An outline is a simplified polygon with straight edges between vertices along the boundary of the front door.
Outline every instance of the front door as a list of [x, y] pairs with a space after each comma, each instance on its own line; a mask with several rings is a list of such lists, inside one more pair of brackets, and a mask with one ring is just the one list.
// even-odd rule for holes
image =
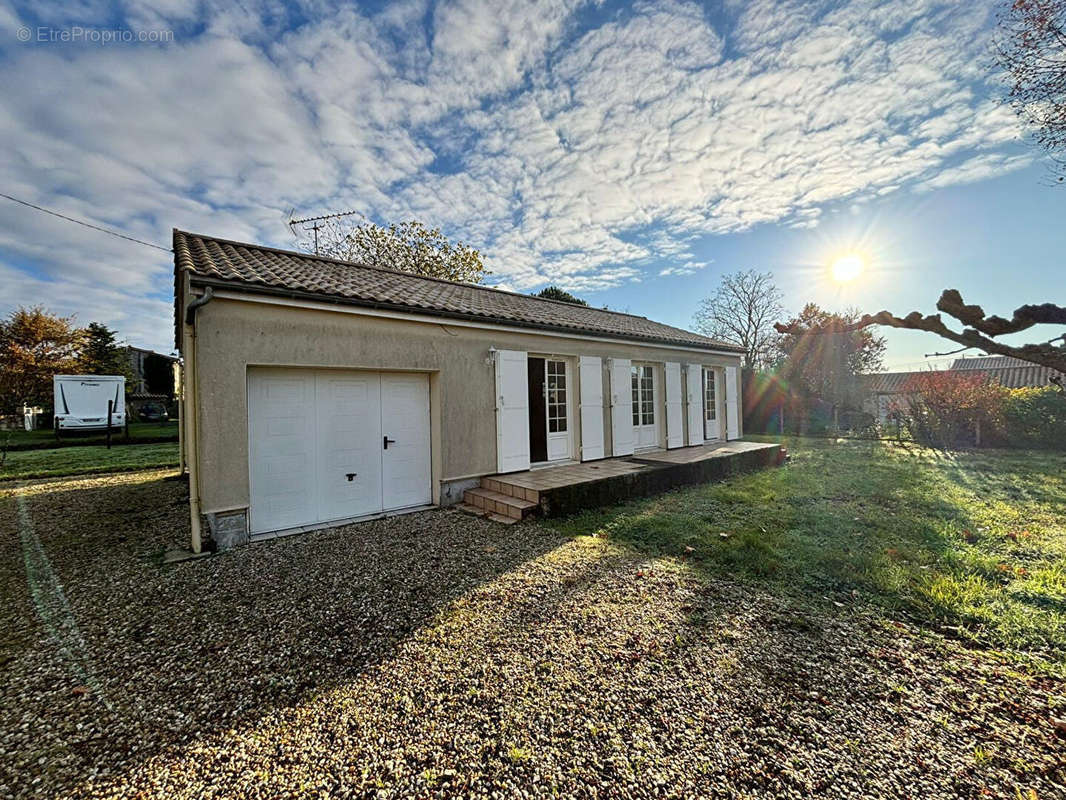
[[632, 411], [634, 432], [634, 449], [657, 447], [659, 443], [658, 422], [658, 389], [654, 366], [646, 364], [634, 364], [631, 368], [631, 376], [633, 407]]
[[716, 400], [717, 394], [717, 374], [715, 370], [708, 368], [703, 368], [704, 382], [704, 423], [706, 440], [712, 440], [720, 438], [720, 425], [718, 417]]
[[570, 373], [569, 364], [566, 360], [530, 356], [528, 360], [530, 459], [532, 463], [542, 463], [569, 459], [571, 455], [570, 390]]

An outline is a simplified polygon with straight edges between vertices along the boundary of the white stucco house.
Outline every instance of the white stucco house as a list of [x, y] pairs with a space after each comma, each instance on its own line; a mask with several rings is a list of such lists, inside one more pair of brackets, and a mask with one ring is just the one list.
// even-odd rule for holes
[[184, 363], [182, 434], [184, 460], [189, 468], [194, 550], [201, 536], [230, 541], [405, 509], [456, 503], [484, 477], [740, 438], [740, 348], [642, 317], [178, 231], [174, 231], [176, 340]]

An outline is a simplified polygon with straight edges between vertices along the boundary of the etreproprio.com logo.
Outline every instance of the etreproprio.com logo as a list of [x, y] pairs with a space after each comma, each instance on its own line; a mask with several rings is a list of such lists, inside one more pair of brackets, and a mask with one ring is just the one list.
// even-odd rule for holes
[[16, 37], [19, 42], [28, 43], [58, 43], [107, 45], [111, 44], [164, 43], [172, 42], [174, 38], [173, 31], [162, 29], [144, 30], [101, 28], [92, 28], [77, 26], [62, 28], [40, 26], [34, 28], [23, 26], [17, 29]]

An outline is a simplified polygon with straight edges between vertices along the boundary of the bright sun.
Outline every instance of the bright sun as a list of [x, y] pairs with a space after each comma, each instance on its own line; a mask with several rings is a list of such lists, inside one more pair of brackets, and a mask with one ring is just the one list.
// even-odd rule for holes
[[855, 279], [863, 272], [865, 265], [862, 257], [856, 254], [851, 254], [838, 258], [832, 265], [831, 270], [833, 279], [838, 282], [842, 283], [846, 283]]

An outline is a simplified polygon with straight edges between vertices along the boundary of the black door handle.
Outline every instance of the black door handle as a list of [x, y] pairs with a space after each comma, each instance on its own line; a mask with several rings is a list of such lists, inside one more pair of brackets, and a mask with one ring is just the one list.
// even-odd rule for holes
[[353, 481], [354, 477], [356, 477], [358, 473], [346, 473], [346, 477], [349, 482]]
[[388, 448], [389, 444], [396, 444], [395, 440], [391, 439], [387, 436], [383, 436], [383, 446], [386, 451]]

